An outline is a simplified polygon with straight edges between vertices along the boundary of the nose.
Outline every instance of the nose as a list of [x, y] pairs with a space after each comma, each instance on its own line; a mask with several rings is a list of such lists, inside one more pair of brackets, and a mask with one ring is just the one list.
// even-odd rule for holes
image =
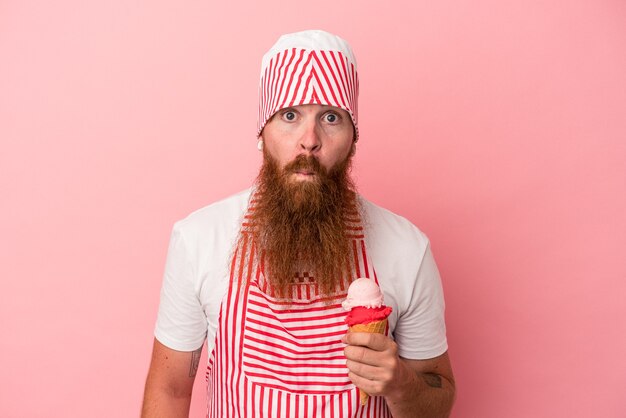
[[301, 137], [299, 143], [301, 151], [307, 154], [311, 154], [316, 152], [320, 149], [322, 144], [319, 129], [320, 129], [314, 121], [310, 121], [304, 125], [304, 129]]

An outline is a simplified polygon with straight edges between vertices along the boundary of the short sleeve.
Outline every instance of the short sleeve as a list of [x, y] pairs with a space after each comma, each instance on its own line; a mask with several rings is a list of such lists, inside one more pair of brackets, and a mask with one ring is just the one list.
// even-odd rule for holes
[[192, 260], [193, 250], [185, 239], [182, 228], [181, 222], [175, 224], [171, 235], [163, 280], [160, 297], [160, 302], [155, 330], [155, 338], [167, 347], [180, 351], [192, 351], [198, 349], [203, 343], [206, 337], [207, 329], [207, 320], [200, 301], [196, 277], [197, 275]]
[[444, 313], [445, 305], [441, 280], [429, 243], [426, 248], [416, 277], [412, 287], [406, 290], [411, 292], [409, 307], [399, 316], [394, 332], [394, 336], [399, 348], [399, 356], [410, 359], [428, 359], [436, 357], [444, 353], [448, 348], [447, 343]]

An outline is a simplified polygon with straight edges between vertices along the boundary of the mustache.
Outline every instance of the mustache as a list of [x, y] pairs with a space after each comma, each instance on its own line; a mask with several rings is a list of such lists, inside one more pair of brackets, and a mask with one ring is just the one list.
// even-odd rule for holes
[[325, 171], [316, 157], [312, 156], [299, 155], [291, 162], [285, 166], [284, 171], [286, 173], [292, 173], [297, 171], [302, 170], [310, 171], [316, 174], [325, 174]]

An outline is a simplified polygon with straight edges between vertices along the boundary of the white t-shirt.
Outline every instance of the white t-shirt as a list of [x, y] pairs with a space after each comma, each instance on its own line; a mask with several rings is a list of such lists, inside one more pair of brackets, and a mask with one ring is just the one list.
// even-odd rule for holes
[[[161, 294], [161, 299], [154, 336], [163, 344], [175, 350], [190, 351], [198, 349], [206, 338], [209, 354], [213, 349], [220, 306], [223, 297], [227, 291], [231, 258], [251, 192], [249, 189], [196, 211], [174, 225], [169, 247]], [[367, 253], [374, 267], [386, 304], [393, 309], [389, 322], [390, 335], [398, 344], [400, 356], [410, 359], [428, 359], [443, 354], [447, 349], [444, 316], [444, 301], [440, 278], [427, 237], [406, 219], [359, 197], [364, 222]]]

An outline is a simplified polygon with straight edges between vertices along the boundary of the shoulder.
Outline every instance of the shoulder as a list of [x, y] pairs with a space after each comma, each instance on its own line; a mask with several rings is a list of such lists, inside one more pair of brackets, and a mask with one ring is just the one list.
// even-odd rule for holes
[[370, 243], [387, 248], [389, 252], [409, 253], [424, 252], [429, 245], [429, 241], [427, 237], [419, 228], [406, 218], [380, 206], [375, 204], [359, 195], [359, 201], [363, 215], [368, 239]]
[[205, 227], [214, 224], [223, 224], [234, 219], [239, 219], [247, 208], [249, 198], [251, 193], [251, 189], [247, 189], [194, 211], [184, 218], [176, 222], [177, 227], [182, 230], [192, 230]]
[[[174, 233], [180, 234], [192, 240], [196, 240], [202, 237], [206, 238], [211, 236], [236, 233], [239, 229], [240, 223], [247, 208], [252, 189], [247, 189], [194, 211], [184, 218], [176, 222], [174, 226]], [[211, 235], [206, 233], [211, 231]]]

